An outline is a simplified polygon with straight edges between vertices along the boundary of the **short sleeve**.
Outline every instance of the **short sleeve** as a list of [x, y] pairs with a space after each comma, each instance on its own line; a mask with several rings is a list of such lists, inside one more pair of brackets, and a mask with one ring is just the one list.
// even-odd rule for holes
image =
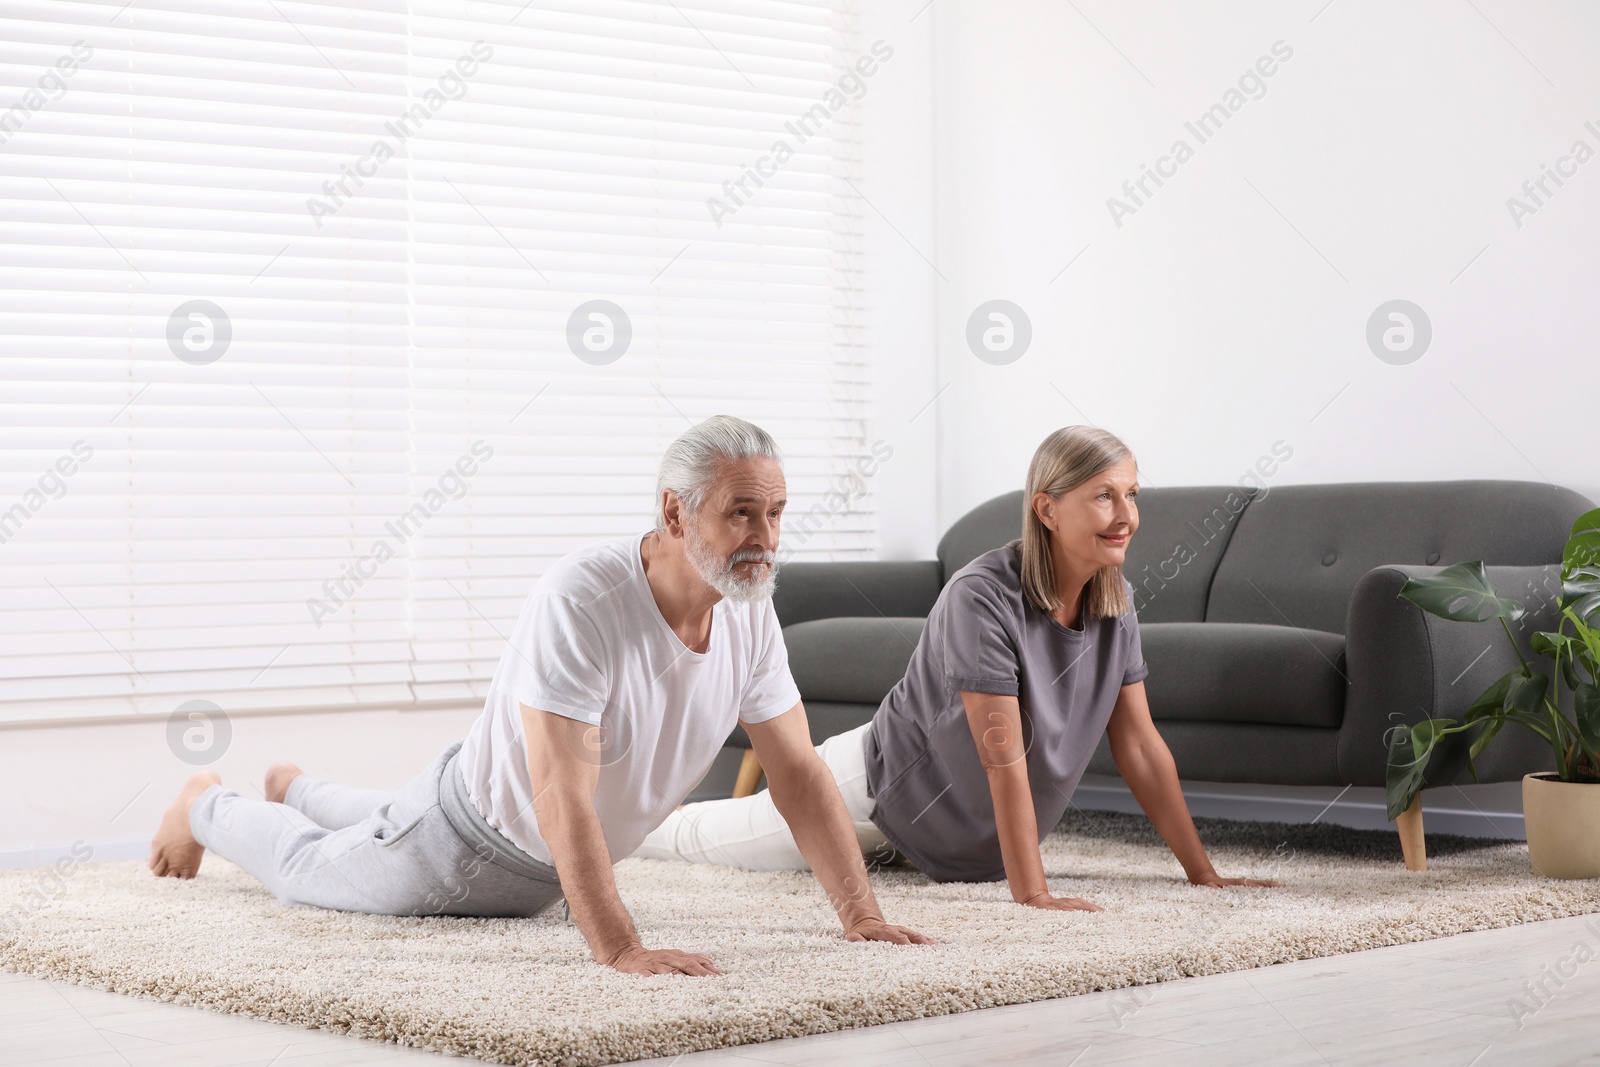
[[589, 613], [564, 594], [535, 590], [524, 603], [493, 685], [526, 706], [599, 725], [611, 689], [605, 671], [605, 645]]
[[748, 683], [741, 697], [738, 716], [741, 721], [754, 724], [770, 720], [788, 711], [801, 701], [801, 696], [790, 672], [781, 624], [769, 597], [762, 602], [752, 614], [754, 618], [752, 640], [754, 660]]
[[1122, 662], [1124, 666], [1122, 685], [1128, 685], [1143, 680], [1149, 673], [1148, 666], [1143, 658], [1138, 619], [1131, 605], [1129, 611], [1118, 618], [1117, 637], [1123, 651]]
[[954, 579], [940, 594], [942, 616], [939, 637], [945, 683], [949, 690], [1009, 695], [1020, 693], [1017, 640], [1013, 632], [1015, 614], [1002, 589], [992, 582], [976, 576]]

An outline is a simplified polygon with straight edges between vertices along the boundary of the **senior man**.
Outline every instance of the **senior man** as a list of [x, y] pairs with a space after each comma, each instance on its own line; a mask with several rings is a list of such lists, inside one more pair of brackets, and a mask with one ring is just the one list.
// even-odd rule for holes
[[208, 847], [262, 881], [281, 902], [381, 914], [536, 915], [564, 896], [597, 961], [628, 973], [721, 974], [705, 954], [644, 946], [617, 892], [611, 866], [634, 851], [703, 777], [736, 720], [744, 726], [767, 775], [770, 794], [852, 941], [929, 942], [922, 934], [885, 922], [870, 889], [858, 839], [834, 778], [814, 750], [772, 602], [785, 483], [776, 444], [767, 433], [742, 419], [718, 415], [691, 428], [669, 446], [660, 466], [655, 529], [579, 548], [553, 564], [524, 603], [481, 714], [466, 734], [397, 794], [355, 789], [311, 777], [289, 762], [268, 769], [263, 801], [224, 789], [214, 771], [195, 774], [166, 813], [153, 842], [150, 867], [157, 876], [193, 878]]

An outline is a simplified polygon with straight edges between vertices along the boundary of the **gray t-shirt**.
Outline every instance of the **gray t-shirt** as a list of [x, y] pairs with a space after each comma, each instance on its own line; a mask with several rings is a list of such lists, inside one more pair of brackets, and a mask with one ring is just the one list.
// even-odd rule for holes
[[[1091, 620], [1080, 630], [1069, 629], [1027, 601], [1020, 584], [1020, 539], [981, 555], [957, 572], [940, 592], [904, 678], [885, 696], [866, 735], [865, 750], [868, 789], [876, 803], [871, 818], [897, 850], [935, 881], [994, 881], [1005, 877], [990, 789], [959, 693], [966, 691], [1018, 696], [1022, 714], [1028, 776], [1041, 840], [1060, 820], [1106, 726], [1121, 687], [1147, 677], [1135, 614]], [[1134, 591], [1125, 578], [1130, 606]]]

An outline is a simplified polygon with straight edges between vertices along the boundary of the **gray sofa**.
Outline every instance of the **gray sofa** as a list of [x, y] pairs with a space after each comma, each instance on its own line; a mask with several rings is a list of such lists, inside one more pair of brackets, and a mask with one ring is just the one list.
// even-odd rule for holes
[[[1288, 485], [1251, 493], [1236, 487], [1146, 488], [1139, 494], [1140, 526], [1130, 545], [1124, 573], [1135, 589], [1152, 713], [1185, 779], [1241, 783], [1383, 786], [1387, 729], [1427, 717], [1459, 717], [1471, 700], [1517, 662], [1498, 627], [1440, 621], [1396, 596], [1405, 580], [1467, 559], [1482, 559], [1501, 594], [1523, 600], [1530, 613], [1513, 631], [1526, 655], [1531, 632], [1555, 627], [1559, 563], [1571, 522], [1594, 505], [1575, 492], [1542, 482], [1472, 480]], [[1020, 535], [1024, 494], [1018, 489], [974, 508], [943, 536], [934, 560], [902, 562], [790, 562], [780, 568], [774, 602], [815, 742], [866, 721], [905, 671], [926, 618], [945, 581], [971, 559]], [[1506, 730], [1478, 762], [1479, 781], [1505, 781], [1554, 766], [1548, 748], [1528, 731]], [[1434, 755], [1427, 777], [1429, 787], [1470, 782], [1459, 734]], [[1091, 773], [1116, 774], [1104, 737], [1088, 765]], [[728, 743], [748, 748], [748, 739], [737, 729]]]

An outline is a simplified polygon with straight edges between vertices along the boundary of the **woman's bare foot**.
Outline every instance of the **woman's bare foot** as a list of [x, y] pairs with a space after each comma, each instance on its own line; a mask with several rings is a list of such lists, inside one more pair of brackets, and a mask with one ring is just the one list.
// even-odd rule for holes
[[287, 790], [291, 782], [297, 777], [304, 773], [301, 768], [290, 762], [285, 761], [274, 764], [267, 769], [264, 780], [264, 795], [266, 800], [275, 803], [285, 803]]
[[192, 879], [198, 872], [205, 848], [196, 841], [190, 830], [189, 813], [194, 802], [206, 789], [221, 782], [220, 776], [214, 771], [200, 771], [190, 778], [177, 798], [164, 814], [153, 840], [149, 867], [156, 876]]

